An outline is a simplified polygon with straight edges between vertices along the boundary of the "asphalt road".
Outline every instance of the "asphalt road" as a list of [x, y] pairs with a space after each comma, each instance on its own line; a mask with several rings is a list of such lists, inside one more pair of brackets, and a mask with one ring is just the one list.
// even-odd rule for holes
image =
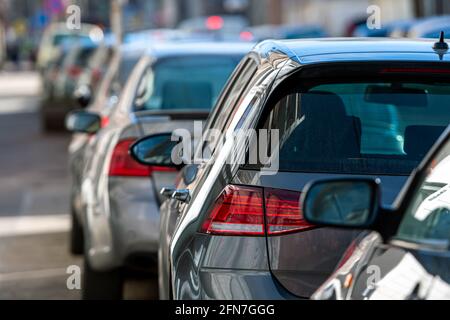
[[[71, 275], [70, 268], [83, 266], [81, 258], [72, 256], [68, 253], [69, 205], [69, 180], [67, 166], [67, 148], [70, 136], [66, 134], [42, 134], [38, 113], [40, 89], [39, 76], [34, 73], [0, 73], [0, 299], [80, 299], [80, 291], [76, 288], [69, 289], [67, 283]], [[155, 284], [141, 279], [127, 281], [125, 297], [132, 299], [154, 299]]]

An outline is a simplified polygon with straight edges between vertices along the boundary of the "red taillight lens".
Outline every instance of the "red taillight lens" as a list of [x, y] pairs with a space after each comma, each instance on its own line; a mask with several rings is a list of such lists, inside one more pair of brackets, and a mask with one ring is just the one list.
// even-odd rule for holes
[[119, 142], [114, 149], [112, 156], [110, 165], [109, 176], [141, 177], [147, 177], [151, 175], [151, 171], [150, 167], [142, 165], [137, 162], [133, 159], [129, 153], [129, 149], [132, 144], [137, 140], [135, 139], [127, 139]]
[[104, 128], [108, 126], [109, 124], [109, 117], [105, 116], [102, 116], [101, 119], [101, 128]]
[[252, 41], [254, 40], [254, 36], [252, 32], [246, 31], [244, 31], [240, 33], [240, 39], [243, 41]]
[[126, 139], [119, 142], [114, 149], [112, 156], [110, 165], [109, 176], [124, 177], [150, 177], [153, 172], [176, 172], [177, 170], [172, 168], [166, 167], [148, 166], [142, 165], [135, 161], [131, 156], [129, 152], [130, 146], [138, 139], [134, 138]]
[[283, 190], [273, 189], [265, 189], [265, 198], [266, 218], [267, 230], [270, 235], [282, 234], [300, 231], [312, 228], [313, 226], [309, 224], [304, 220], [300, 205], [300, 199], [301, 193]]
[[212, 210], [208, 218], [203, 224], [201, 232], [209, 234], [222, 235], [261, 236], [265, 234], [264, 227], [265, 223], [264, 218], [264, 209], [266, 212], [267, 235], [280, 235], [304, 230], [312, 228], [303, 218], [301, 213], [299, 201], [300, 193], [281, 190], [266, 189], [255, 187], [248, 187], [228, 185], [216, 201]]
[[203, 224], [202, 231], [209, 234], [242, 235], [264, 235], [264, 223], [263, 198], [262, 189], [258, 188], [254, 188], [235, 186], [229, 186], [226, 187], [222, 193], [216, 201], [215, 205], [209, 217]]
[[77, 66], [70, 66], [67, 71], [70, 77], [75, 78], [79, 77], [80, 76], [82, 72], [82, 68], [81, 68]]
[[224, 20], [222, 17], [218, 16], [212, 16], [207, 18], [206, 23], [205, 23], [208, 30], [221, 30], [224, 26]]
[[101, 78], [102, 75], [101, 70], [97, 69], [93, 69], [95, 70], [92, 70], [92, 79], [93, 83], [97, 83]]

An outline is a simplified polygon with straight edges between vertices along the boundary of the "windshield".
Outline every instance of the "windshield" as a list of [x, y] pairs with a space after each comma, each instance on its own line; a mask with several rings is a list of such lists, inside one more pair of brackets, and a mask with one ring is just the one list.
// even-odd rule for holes
[[168, 58], [161, 61], [145, 74], [137, 93], [137, 105], [139, 110], [172, 110], [195, 109], [210, 110], [215, 103], [228, 78], [236, 67], [242, 57], [218, 56], [198, 56], [194, 57], [184, 57]]
[[280, 148], [279, 165], [281, 171], [313, 172], [374, 175], [409, 175], [422, 159], [446, 127], [450, 120], [450, 87], [448, 83], [414, 83], [402, 81], [379, 81], [375, 82], [361, 82], [314, 84], [306, 88], [299, 88], [297, 92], [285, 94], [273, 108], [264, 124], [264, 128], [279, 130]]
[[428, 173], [424, 180], [420, 183], [420, 187], [413, 197], [411, 204], [405, 214], [396, 238], [426, 245], [436, 246], [448, 250], [450, 247], [450, 142], [446, 145], [432, 162], [428, 169]]

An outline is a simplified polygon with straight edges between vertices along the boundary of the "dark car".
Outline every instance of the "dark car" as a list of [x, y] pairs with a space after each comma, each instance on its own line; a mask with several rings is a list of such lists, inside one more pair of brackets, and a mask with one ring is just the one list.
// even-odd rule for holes
[[364, 229], [373, 231], [363, 235], [352, 244], [341, 262], [341, 266], [313, 296], [314, 299], [412, 300], [450, 300], [450, 130], [449, 128], [426, 159], [417, 169], [393, 207], [380, 206], [380, 184], [379, 180], [347, 178], [321, 181], [312, 184], [306, 193], [303, 202], [305, 218], [312, 223], [322, 226]]
[[[450, 121], [450, 66], [446, 55], [433, 49], [434, 41], [423, 41], [351, 39], [314, 40], [269, 41], [259, 44], [240, 64], [229, 81], [204, 128], [196, 155], [199, 160], [186, 164], [179, 176], [176, 191], [163, 193], [173, 196], [161, 206], [161, 233], [159, 255], [160, 296], [164, 299], [264, 299], [309, 298], [337, 267], [343, 254], [360, 232], [317, 227], [304, 220], [299, 201], [305, 186], [316, 179], [334, 178], [349, 174], [355, 177], [376, 177], [382, 181], [383, 204], [391, 205], [409, 176]], [[143, 155], [150, 144], [144, 139], [140, 148]], [[157, 166], [158, 161], [143, 158], [141, 162]]]

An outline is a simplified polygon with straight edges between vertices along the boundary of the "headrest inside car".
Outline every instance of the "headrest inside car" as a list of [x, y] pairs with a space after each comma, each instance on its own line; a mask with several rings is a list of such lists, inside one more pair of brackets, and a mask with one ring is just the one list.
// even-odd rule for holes
[[446, 128], [445, 126], [408, 126], [405, 131], [404, 147], [404, 151], [411, 159], [421, 160], [428, 152]]
[[213, 90], [211, 83], [206, 82], [184, 81], [171, 81], [164, 84], [162, 95], [162, 109], [166, 110], [181, 109], [211, 109]]

